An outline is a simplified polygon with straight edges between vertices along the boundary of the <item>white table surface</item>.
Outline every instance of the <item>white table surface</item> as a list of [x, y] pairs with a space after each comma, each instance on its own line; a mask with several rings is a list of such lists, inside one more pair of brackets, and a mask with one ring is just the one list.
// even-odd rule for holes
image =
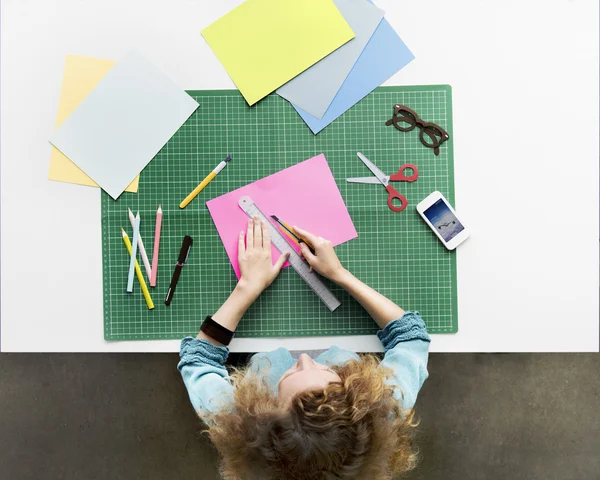
[[[458, 252], [459, 333], [434, 336], [430, 349], [435, 352], [504, 351], [597, 351], [599, 346], [598, 297], [598, 157], [599, 130], [598, 93], [598, 0], [420, 1], [379, 0], [378, 4], [417, 58], [387, 83], [391, 85], [450, 84], [453, 88], [456, 207], [473, 236]], [[103, 341], [100, 200], [99, 190], [48, 181], [49, 138], [54, 128], [64, 62], [66, 53], [116, 59], [135, 47], [186, 89], [223, 89], [235, 87], [199, 33], [201, 29], [238, 4], [240, 0], [100, 0], [2, 1], [1, 114], [1, 208], [2, 232], [1, 351], [124, 351], [177, 352], [179, 341], [107, 342]], [[374, 336], [276, 339], [235, 339], [231, 346], [233, 351], [257, 351], [283, 346], [293, 349], [324, 348], [333, 343], [363, 352], [382, 348]]]

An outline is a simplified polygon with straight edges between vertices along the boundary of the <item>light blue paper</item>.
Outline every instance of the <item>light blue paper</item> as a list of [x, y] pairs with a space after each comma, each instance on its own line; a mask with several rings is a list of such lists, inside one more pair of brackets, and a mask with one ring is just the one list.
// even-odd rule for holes
[[391, 77], [415, 57], [384, 17], [336, 96], [323, 117], [319, 119], [311, 115], [294, 105], [294, 107], [313, 133], [317, 134], [372, 91]]
[[71, 160], [113, 198], [117, 198], [197, 108], [197, 102], [152, 64], [137, 52], [130, 52], [114, 66], [51, 137], [50, 142]]
[[315, 64], [277, 90], [278, 94], [311, 115], [319, 119], [323, 116], [369, 41], [383, 18], [384, 12], [374, 5], [365, 0], [334, 0], [335, 4], [356, 35], [356, 37]]

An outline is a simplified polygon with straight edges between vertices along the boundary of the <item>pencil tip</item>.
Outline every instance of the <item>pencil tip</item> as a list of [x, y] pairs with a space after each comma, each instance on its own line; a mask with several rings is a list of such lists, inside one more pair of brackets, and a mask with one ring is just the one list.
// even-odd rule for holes
[[224, 160], [226, 162], [228, 162], [232, 160], [232, 155], [228, 155]]
[[122, 228], [121, 227], [122, 235], [122, 236], [126, 236], [127, 235], [124, 229]]
[[279, 220], [277, 216], [276, 215], [272, 215], [270, 216], [274, 221], [278, 222]]

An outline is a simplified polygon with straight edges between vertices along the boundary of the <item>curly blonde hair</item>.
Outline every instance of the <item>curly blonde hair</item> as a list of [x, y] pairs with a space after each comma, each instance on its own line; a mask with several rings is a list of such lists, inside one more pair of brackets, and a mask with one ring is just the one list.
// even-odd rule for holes
[[405, 410], [393, 396], [393, 387], [383, 382], [392, 372], [379, 364], [379, 359], [373, 355], [363, 355], [359, 361], [351, 361], [334, 369], [342, 382], [333, 382], [323, 389], [302, 392], [295, 395], [290, 404], [282, 405], [262, 377], [250, 368], [233, 371], [232, 382], [235, 387], [232, 407], [206, 416], [207, 432], [221, 455], [221, 475], [228, 480], [262, 480], [389, 479], [415, 467], [417, 456], [413, 443], [413, 433], [417, 423], [413, 410]]

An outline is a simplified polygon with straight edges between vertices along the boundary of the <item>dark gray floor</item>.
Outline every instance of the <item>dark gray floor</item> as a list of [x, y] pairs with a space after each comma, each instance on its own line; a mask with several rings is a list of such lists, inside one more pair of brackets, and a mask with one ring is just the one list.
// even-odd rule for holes
[[[215, 452], [208, 441], [199, 435], [198, 425], [175, 367], [177, 355], [103, 354], [76, 355], [4, 354], [0, 356], [0, 479], [20, 480], [39, 479], [142, 479], [147, 480], [218, 479]], [[429, 367], [430, 376], [421, 393], [417, 408], [422, 420], [418, 441], [422, 455], [421, 465], [409, 478], [430, 480], [499, 479], [600, 479], [600, 354], [493, 354], [431, 355]]]

